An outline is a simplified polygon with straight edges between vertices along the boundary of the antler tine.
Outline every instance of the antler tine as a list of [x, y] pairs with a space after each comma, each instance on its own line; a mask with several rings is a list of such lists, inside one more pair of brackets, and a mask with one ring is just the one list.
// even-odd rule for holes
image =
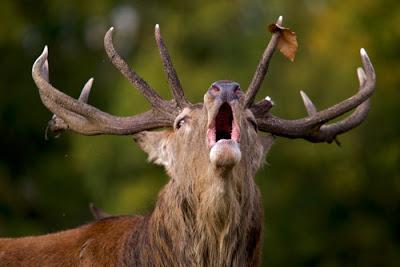
[[49, 124], [50, 130], [63, 130], [68, 129], [86, 135], [110, 134], [121, 135], [130, 135], [141, 131], [163, 127], [170, 127], [174, 121], [172, 117], [158, 110], [151, 110], [138, 115], [127, 117], [119, 117], [111, 115], [83, 102], [88, 96], [93, 81], [91, 78], [85, 86], [79, 100], [74, 99], [63, 93], [51, 85], [48, 80], [48, 68], [47, 64], [48, 51], [46, 46], [41, 54], [32, 66], [32, 76], [39, 90], [40, 96], [43, 103], [49, 110], [55, 114], [53, 117], [55, 122], [54, 128]]
[[[312, 142], [332, 142], [336, 136], [349, 130], [360, 124], [366, 117], [369, 110], [369, 99], [374, 92], [376, 80], [375, 72], [372, 64], [365, 50], [361, 48], [360, 52], [364, 70], [360, 67], [357, 71], [360, 84], [359, 90], [357, 94], [331, 107], [319, 112], [312, 114], [308, 117], [296, 120], [286, 120], [267, 114], [267, 116], [258, 118], [259, 129], [263, 131], [270, 132], [276, 135], [291, 138], [303, 138]], [[341, 121], [328, 125], [323, 125], [327, 122], [342, 115], [347, 112], [356, 108], [352, 115]]]
[[86, 83], [84, 86], [78, 99], [80, 101], [86, 103], [88, 102], [89, 95], [91, 91], [92, 86], [94, 81], [94, 78], [90, 78]]
[[173, 106], [167, 101], [161, 98], [159, 94], [147, 84], [147, 82], [140, 77], [135, 71], [131, 69], [121, 56], [117, 53], [114, 47], [112, 40], [114, 29], [112, 26], [105, 35], [104, 40], [104, 44], [106, 52], [110, 60], [113, 64], [129, 81], [133, 85], [142, 93], [155, 109], [157, 109], [163, 112], [175, 114], [176, 112]]
[[[253, 104], [256, 96], [259, 90], [267, 72], [268, 71], [269, 63], [271, 59], [279, 40], [281, 34], [278, 30], [277, 32], [273, 33], [271, 38], [261, 58], [253, 77], [251, 82], [246, 92], [245, 101], [245, 107], [250, 108]], [[276, 22], [277, 26], [282, 26], [283, 21], [283, 17], [281, 15]]]
[[[57, 137], [64, 131], [68, 129], [68, 126], [66, 122], [55, 114], [54, 113], [52, 117], [49, 121], [45, 131], [45, 140], [48, 140], [48, 130], [51, 130], [52, 132], [57, 134], [56, 137]], [[88, 101], [89, 96], [91, 88], [93, 84], [94, 79], [90, 78], [86, 83], [83, 88], [79, 97], [78, 100], [79, 101], [83, 103], [87, 103]], [[49, 82], [48, 78], [47, 80], [46, 78], [47, 82]], [[47, 64], [47, 59], [46, 62]]]
[[311, 100], [304, 91], [300, 91], [301, 96], [306, 109], [309, 116], [311, 116], [317, 113], [317, 110], [315, 106]]
[[[51, 130], [52, 132], [57, 134], [56, 137], [64, 131], [68, 129], [68, 126], [66, 122], [55, 114], [54, 113], [52, 117], [49, 121], [45, 131], [45, 138], [47, 141], [48, 137], [48, 130]], [[90, 78], [86, 83], [83, 88], [79, 97], [78, 100], [79, 101], [83, 103], [87, 103], [88, 101], [89, 96], [93, 83], [94, 79]], [[48, 78], [47, 81], [49, 81]], [[47, 64], [47, 59], [46, 62]]]
[[[54, 113], [52, 117], [49, 121], [47, 126], [45, 130], [45, 140], [48, 140], [48, 131], [50, 130], [58, 135], [58, 134], [62, 132], [69, 127], [68, 126], [61, 118], [59, 118]], [[44, 80], [48, 82], [49, 82], [49, 67], [48, 60], [46, 59], [43, 65], [40, 69], [40, 73]], [[47, 51], [47, 46], [45, 48]]]
[[251, 109], [252, 112], [255, 117], [261, 117], [268, 113], [271, 108], [275, 105], [270, 96], [266, 96], [265, 98], [252, 106]]
[[185, 97], [184, 92], [177, 74], [175, 69], [173, 65], [167, 48], [162, 37], [160, 29], [159, 24], [155, 24], [155, 37], [157, 45], [159, 49], [160, 54], [163, 64], [165, 73], [166, 73], [169, 85], [172, 90], [174, 98], [178, 107], [183, 108], [191, 104]]
[[[40, 69], [42, 77], [47, 81], [49, 82], [49, 67], [48, 60], [46, 60], [41, 69]], [[47, 50], [47, 46], [45, 46], [46, 51]]]

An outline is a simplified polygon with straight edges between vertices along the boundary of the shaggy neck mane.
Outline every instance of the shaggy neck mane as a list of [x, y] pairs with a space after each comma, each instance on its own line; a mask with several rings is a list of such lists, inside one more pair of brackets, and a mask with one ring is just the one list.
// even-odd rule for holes
[[[160, 255], [160, 265], [173, 265], [179, 263], [183, 266], [244, 266], [253, 261], [255, 252], [259, 243], [255, 238], [258, 238], [261, 230], [261, 206], [259, 200], [259, 193], [251, 177], [239, 179], [237, 174], [232, 173], [227, 177], [222, 178], [210, 173], [201, 179], [191, 179], [197, 183], [191, 182], [187, 183], [179, 182], [173, 178], [160, 193], [155, 209], [149, 218], [147, 231], [148, 237], [147, 242], [151, 249]], [[158, 261], [153, 257], [151, 261]]]

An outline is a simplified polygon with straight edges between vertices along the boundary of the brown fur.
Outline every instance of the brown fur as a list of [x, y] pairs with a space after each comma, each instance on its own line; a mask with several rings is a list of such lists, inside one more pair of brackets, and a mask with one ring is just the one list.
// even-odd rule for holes
[[133, 216], [105, 218], [75, 229], [37, 237], [7, 238], [0, 239], [0, 266], [259, 266], [260, 256], [262, 221], [262, 211], [259, 191], [253, 180], [256, 172], [261, 165], [265, 154], [272, 142], [271, 136], [259, 136], [247, 120], [253, 116], [250, 111], [243, 109], [242, 100], [232, 104], [233, 111], [241, 129], [240, 148], [242, 155], [238, 165], [221, 167], [210, 164], [209, 153], [205, 137], [211, 114], [216, 108], [216, 102], [206, 93], [204, 104], [185, 108], [177, 118], [186, 117], [185, 123], [181, 128], [154, 132], [142, 132], [134, 136], [135, 140], [148, 154], [151, 161], [164, 165], [171, 179], [160, 193], [153, 212], [145, 217]]
[[130, 229], [135, 229], [143, 221], [143, 217], [130, 217], [116, 217], [100, 220], [94, 223], [85, 225], [75, 229], [60, 232], [41, 236], [17, 238], [4, 238], [0, 239], [0, 266], [121, 266], [122, 253], [126, 243], [128, 242]]

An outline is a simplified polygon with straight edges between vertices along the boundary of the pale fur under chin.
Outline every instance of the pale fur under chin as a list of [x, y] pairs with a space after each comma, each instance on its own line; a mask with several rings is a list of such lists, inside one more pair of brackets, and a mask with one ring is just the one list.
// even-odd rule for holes
[[231, 235], [235, 228], [240, 225], [240, 205], [238, 196], [233, 187], [234, 182], [229, 179], [218, 179], [221, 177], [215, 177], [214, 181], [209, 181], [209, 185], [200, 195], [201, 200], [199, 204], [199, 210], [197, 220], [197, 232], [200, 233], [196, 243], [196, 255], [204, 255], [204, 250], [208, 250], [208, 262], [201, 258], [197, 258], [197, 262], [201, 265], [213, 263], [218, 263], [219, 266], [223, 266], [233, 256], [230, 255], [231, 247], [236, 245]]
[[211, 163], [215, 166], [219, 167], [220, 166], [228, 166], [226, 167], [237, 165], [241, 159], [241, 152], [238, 143], [235, 142], [231, 140], [220, 140], [211, 148], [209, 156], [210, 158]]

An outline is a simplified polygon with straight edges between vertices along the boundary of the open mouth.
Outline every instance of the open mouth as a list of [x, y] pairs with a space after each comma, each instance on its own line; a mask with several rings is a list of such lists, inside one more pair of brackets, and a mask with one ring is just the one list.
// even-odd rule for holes
[[231, 106], [225, 102], [220, 107], [211, 126], [208, 130], [207, 134], [209, 147], [211, 147], [219, 141], [228, 140], [232, 140], [238, 143], [240, 134], [239, 128], [235, 120]]

